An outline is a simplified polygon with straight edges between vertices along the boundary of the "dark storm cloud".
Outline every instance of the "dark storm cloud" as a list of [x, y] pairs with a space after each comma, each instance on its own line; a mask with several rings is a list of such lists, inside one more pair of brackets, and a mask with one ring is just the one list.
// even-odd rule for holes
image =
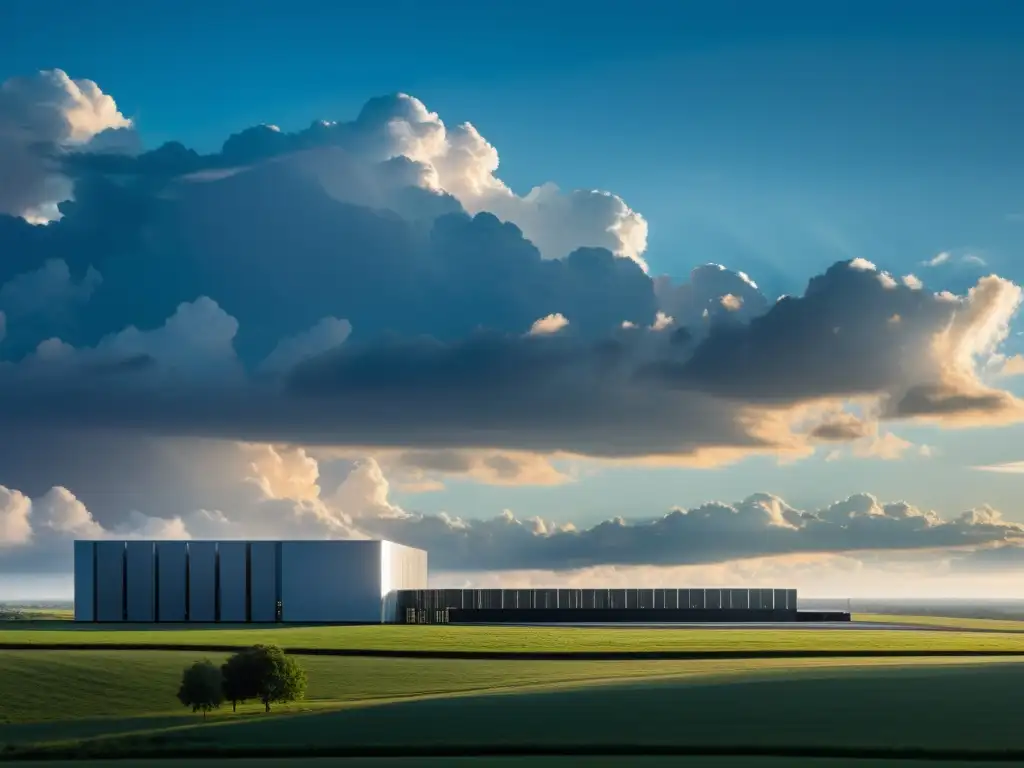
[[[954, 418], [966, 413], [1008, 419], [1020, 410], [1012, 396], [984, 388], [962, 364], [1014, 313], [1020, 289], [996, 277], [985, 278], [966, 300], [911, 289], [858, 259], [810, 280], [805, 294], [770, 304], [749, 278], [713, 264], [697, 268], [683, 284], [651, 279], [636, 262], [596, 247], [577, 248], [563, 258], [545, 258], [520, 228], [489, 213], [467, 216], [458, 200], [492, 204], [549, 243], [586, 244], [611, 232], [637, 254], [647, 226], [611, 194], [562, 195], [548, 186], [517, 198], [493, 175], [498, 155], [469, 124], [450, 129], [409, 96], [375, 99], [350, 123], [319, 123], [292, 135], [262, 125], [231, 137], [220, 152], [206, 157], [176, 143], [136, 156], [86, 153], [67, 157], [64, 170], [74, 181], [74, 201], [62, 204], [63, 218], [42, 228], [0, 216], [0, 309], [7, 322], [0, 369], [0, 424], [9, 429], [135, 428], [149, 433], [370, 446], [511, 448], [617, 456], [699, 453], [702, 449], [799, 451], [807, 435], [793, 435], [773, 409], [844, 396], [884, 396], [887, 415]], [[327, 321], [350, 324], [351, 339], [328, 335], [314, 344], [295, 341]], [[289, 373], [266, 361], [284, 347], [315, 356]], [[525, 337], [535, 320], [558, 314], [568, 323], [550, 338]], [[934, 342], [940, 332], [951, 336], [943, 351]], [[843, 437], [819, 424], [817, 437]]]
[[[308, 328], [327, 315], [350, 320], [355, 338], [383, 332], [430, 335], [443, 339], [456, 339], [478, 328], [524, 333], [536, 319], [560, 311], [580, 333], [601, 334], [628, 320], [643, 325], [653, 321], [656, 303], [651, 280], [632, 262], [599, 249], [583, 249], [562, 260], [545, 260], [514, 225], [504, 224], [491, 215], [448, 214], [431, 223], [415, 224], [392, 213], [339, 202], [291, 165], [271, 164], [212, 181], [183, 183], [165, 195], [96, 178], [81, 182], [61, 221], [41, 229], [14, 219], [0, 219], [0, 246], [14, 257], [0, 265], [0, 283], [8, 283], [54, 259], [65, 259], [73, 276], [93, 270], [103, 277], [89, 303], [72, 321], [46, 330], [76, 346], [88, 345], [127, 326], [152, 327], [160, 324], [181, 303], [208, 294], [240, 321], [239, 351], [249, 360], [265, 356], [281, 338]], [[27, 352], [28, 338], [19, 349], [9, 349], [8, 356]]]
[[875, 270], [851, 268], [850, 262], [842, 262], [810, 280], [803, 295], [782, 297], [770, 310], [744, 324], [719, 325], [686, 361], [666, 365], [659, 371], [669, 382], [747, 401], [786, 402], [822, 397], [882, 391], [892, 387], [906, 368], [914, 375], [933, 365], [927, 360], [929, 339], [951, 319], [960, 305], [936, 297], [931, 293], [900, 286], [886, 286]]
[[871, 425], [851, 414], [845, 413], [833, 415], [814, 427], [809, 435], [817, 440], [840, 442], [854, 440], [865, 437], [871, 434]]
[[[843, 396], [898, 396], [920, 381], [941, 381], [949, 373], [946, 359], [935, 357], [936, 333], [977, 343], [976, 325], [989, 328], [994, 312], [1016, 307], [1003, 296], [1017, 288], [996, 278], [966, 300], [953, 300], [880, 283], [880, 274], [841, 264], [813, 281], [806, 297], [787, 298], [747, 325], [712, 326], [693, 346], [675, 344], [669, 330], [620, 329], [600, 341], [569, 328], [544, 336], [478, 331], [455, 341], [393, 335], [348, 342], [305, 360], [280, 380], [248, 381], [237, 367], [232, 346], [238, 323], [209, 299], [182, 306], [163, 330], [112, 336], [94, 350], [45, 349], [47, 354], [0, 372], [0, 391], [9, 407], [0, 417], [7, 426], [136, 427], [164, 434], [365, 446], [496, 447], [620, 457], [659, 454], [693, 455], [705, 449], [752, 450], [798, 450], [802, 441], [764, 405]], [[972, 390], [953, 391], [973, 413], [985, 411], [985, 391]], [[859, 434], [823, 423], [814, 436], [823, 439], [853, 439]], [[1013, 416], [1018, 403], [1010, 395], [992, 400], [991, 414]], [[490, 217], [441, 225], [480, 227], [482, 232], [507, 230]], [[580, 251], [584, 269], [610, 257], [600, 252]], [[190, 373], [169, 387], [161, 375], [179, 376]], [[958, 415], [933, 409], [927, 415]], [[123, 378], [109, 375], [122, 367]]]

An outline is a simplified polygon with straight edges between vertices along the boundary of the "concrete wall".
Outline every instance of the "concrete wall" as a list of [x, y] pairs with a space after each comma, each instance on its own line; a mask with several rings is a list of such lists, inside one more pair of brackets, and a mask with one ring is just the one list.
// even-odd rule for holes
[[151, 541], [129, 541], [125, 543], [126, 592], [127, 620], [131, 622], [152, 622], [156, 620], [156, 577], [155, 544]]
[[79, 621], [95, 621], [95, 543], [91, 541], [75, 541], [73, 554], [74, 562], [74, 620]]
[[160, 541], [156, 543], [157, 569], [157, 619], [162, 622], [184, 622], [187, 616], [187, 571], [188, 563], [187, 543], [183, 541]]

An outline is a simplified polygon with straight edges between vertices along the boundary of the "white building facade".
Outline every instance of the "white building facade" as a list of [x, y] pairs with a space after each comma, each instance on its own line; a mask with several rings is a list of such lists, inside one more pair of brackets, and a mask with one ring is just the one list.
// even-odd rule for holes
[[427, 552], [380, 540], [248, 541], [141, 541], [79, 540], [74, 542], [74, 620], [86, 622], [293, 623], [391, 623], [398, 620], [397, 591], [427, 587]]

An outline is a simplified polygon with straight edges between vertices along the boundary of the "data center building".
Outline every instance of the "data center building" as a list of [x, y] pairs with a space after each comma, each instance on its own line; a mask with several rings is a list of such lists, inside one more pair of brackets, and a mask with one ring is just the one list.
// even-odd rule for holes
[[379, 623], [399, 620], [398, 597], [400, 591], [427, 587], [427, 553], [384, 540], [274, 541], [78, 540], [74, 544], [74, 617], [81, 622], [312, 623]]

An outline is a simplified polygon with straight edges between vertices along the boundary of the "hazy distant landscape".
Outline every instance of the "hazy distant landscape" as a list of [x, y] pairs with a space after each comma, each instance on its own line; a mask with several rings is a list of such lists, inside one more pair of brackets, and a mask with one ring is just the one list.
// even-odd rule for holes
[[[913, 599], [867, 598], [846, 599], [828, 598], [807, 598], [800, 596], [799, 601], [799, 610], [845, 611], [849, 609], [852, 613], [934, 616], [993, 619], [1024, 619], [1024, 598], [1016, 600], [1000, 599], [937, 599], [933, 598]], [[0, 616], [8, 618], [28, 617], [40, 618], [48, 612], [53, 612], [55, 616], [66, 618], [67, 613], [73, 610], [73, 601], [55, 599], [51, 600], [0, 601]]]
[[800, 610], [846, 610], [848, 606], [855, 613], [958, 617], [967, 618], [1000, 619], [1024, 619], [1024, 600], [988, 599], [894, 599], [878, 598], [874, 599], [860, 598], [850, 600], [800, 598], [799, 603]]

